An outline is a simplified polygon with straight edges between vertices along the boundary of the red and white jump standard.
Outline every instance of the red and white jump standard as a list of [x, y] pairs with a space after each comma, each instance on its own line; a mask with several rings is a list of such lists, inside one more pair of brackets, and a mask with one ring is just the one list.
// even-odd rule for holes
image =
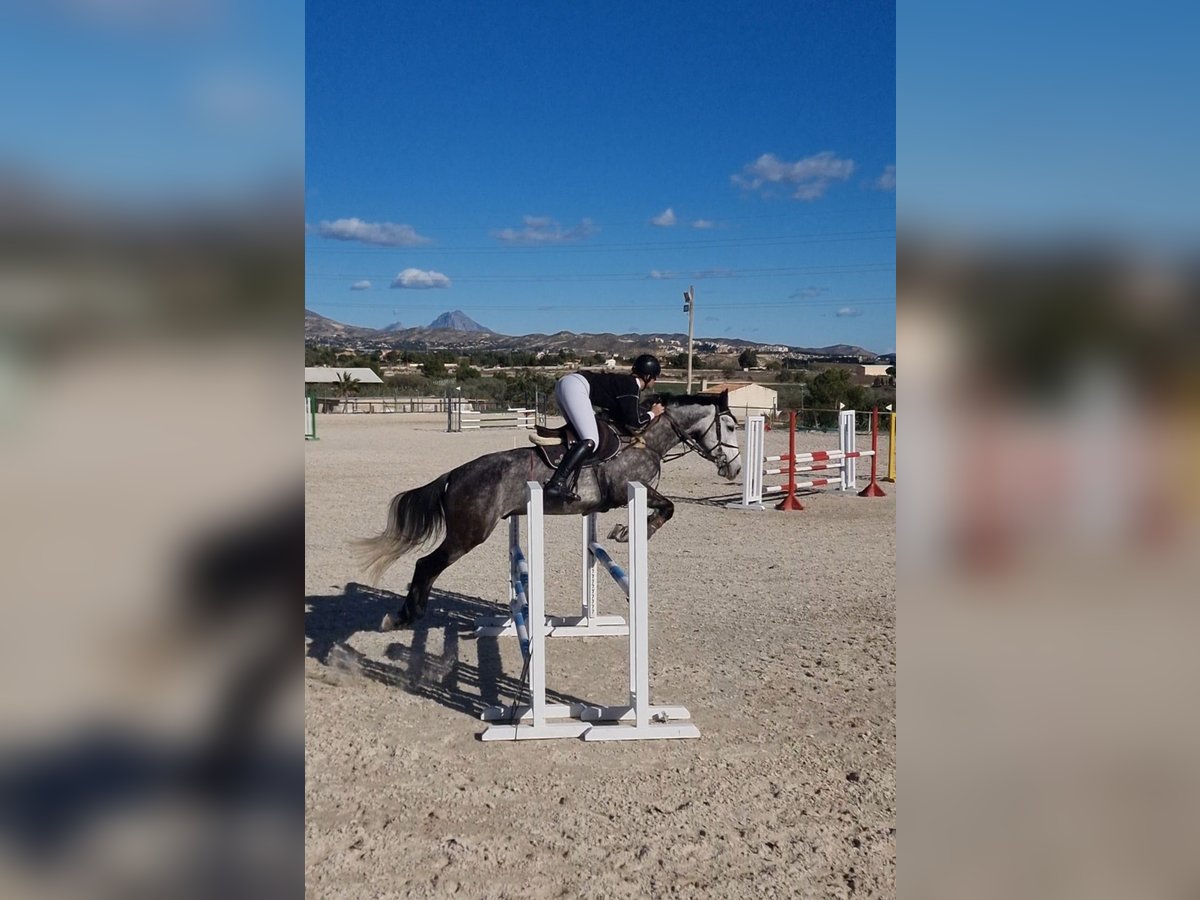
[[[836, 485], [842, 490], [855, 490], [857, 477], [856, 464], [858, 458], [871, 458], [871, 483], [859, 496], [882, 496], [883, 492], [878, 486], [876, 479], [878, 444], [878, 410], [872, 414], [872, 450], [862, 451], [855, 450], [855, 410], [844, 410], [839, 413], [839, 449], [798, 453], [795, 447], [796, 415], [793, 411], [789, 418], [789, 453], [775, 456], [763, 456], [765, 420], [761, 415], [748, 418], [746, 428], [746, 446], [742, 500], [728, 505], [733, 508], [764, 510], [763, 495], [783, 493], [783, 500], [774, 507], [781, 510], [800, 510], [804, 508], [796, 496], [795, 490]], [[818, 472], [836, 469], [838, 477], [813, 478], [803, 481], [797, 481], [796, 474]], [[780, 484], [765, 485], [764, 478], [772, 475], [787, 475], [787, 482]], [[779, 462], [785, 464], [772, 469], [750, 463], [760, 458], [764, 464]]]

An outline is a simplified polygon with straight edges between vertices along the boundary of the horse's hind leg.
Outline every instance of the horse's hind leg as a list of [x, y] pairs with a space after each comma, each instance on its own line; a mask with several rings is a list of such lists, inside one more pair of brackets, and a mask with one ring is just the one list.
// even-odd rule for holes
[[398, 612], [386, 614], [381, 624], [380, 631], [387, 631], [410, 625], [424, 616], [428, 600], [433, 584], [443, 571], [487, 538], [496, 523], [492, 523], [484, 532], [461, 533], [449, 533], [440, 545], [430, 554], [419, 559], [416, 564], [407, 597]]

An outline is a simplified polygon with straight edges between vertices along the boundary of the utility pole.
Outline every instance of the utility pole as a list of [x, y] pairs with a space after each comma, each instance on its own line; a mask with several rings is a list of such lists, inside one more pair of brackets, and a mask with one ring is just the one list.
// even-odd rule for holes
[[688, 291], [684, 292], [684, 311], [688, 313], [688, 337], [687, 360], [687, 386], [686, 391], [689, 395], [692, 391], [693, 379], [693, 328], [695, 303], [694, 302], [694, 286], [689, 286]]

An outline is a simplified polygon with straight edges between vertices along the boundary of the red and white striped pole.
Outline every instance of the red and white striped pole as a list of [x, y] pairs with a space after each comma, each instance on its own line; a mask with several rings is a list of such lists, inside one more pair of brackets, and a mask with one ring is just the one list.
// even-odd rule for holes
[[880, 488], [877, 482], [878, 436], [878, 406], [872, 409], [872, 449], [870, 482], [866, 488], [859, 492], [858, 496], [866, 497], [879, 496], [886, 496], [885, 492]]
[[793, 409], [790, 414], [789, 421], [789, 445], [788, 490], [786, 496], [775, 508], [779, 510], [803, 510], [804, 506], [800, 503], [795, 494], [796, 487], [796, 413]]

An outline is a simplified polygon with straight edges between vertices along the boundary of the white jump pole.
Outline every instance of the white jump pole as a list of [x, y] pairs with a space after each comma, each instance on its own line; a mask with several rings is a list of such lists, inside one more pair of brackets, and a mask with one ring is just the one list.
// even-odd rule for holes
[[[529, 704], [517, 707], [489, 707], [483, 711], [482, 719], [491, 723], [480, 736], [482, 741], [546, 739], [581, 736], [591, 725], [578, 719], [583, 711], [582, 705], [547, 704], [546, 697], [545, 640], [549, 629], [544, 610], [544, 529], [542, 486], [539, 482], [527, 482], [527, 498], [526, 511], [528, 552], [525, 556], [528, 573], [526, 596], [528, 607], [527, 623], [529, 639], [528, 662]], [[522, 582], [515, 563], [512, 567], [515, 583], [511, 590], [515, 593]], [[510, 525], [510, 537], [519, 541], [519, 526]], [[514, 599], [511, 609], [515, 612], [520, 604]]]
[[629, 635], [630, 689], [629, 703], [622, 707], [594, 707], [583, 714], [587, 720], [611, 723], [596, 725], [582, 735], [585, 741], [700, 738], [700, 731], [689, 721], [669, 721], [674, 720], [691, 720], [690, 712], [684, 707], [651, 706], [649, 690], [648, 616], [648, 512], [645, 486], [635, 482], [628, 486], [629, 534], [630, 560], [627, 580], [631, 622]]
[[[841, 410], [839, 414], [839, 448], [843, 454], [855, 453], [855, 423], [856, 413], [852, 410]], [[857, 457], [849, 456], [843, 462], [841, 473], [841, 490], [856, 490], [856, 473]]]
[[[593, 512], [583, 517], [582, 535], [581, 606], [581, 616], [576, 619], [561, 619], [554, 622], [556, 634], [561, 628], [564, 635], [577, 636], [591, 636], [607, 634], [628, 635], [628, 625], [621, 616], [602, 616], [598, 614], [597, 600], [598, 596], [598, 569], [602, 563], [611, 572], [614, 564], [608, 555], [598, 543], [599, 514]], [[623, 586], [627, 598], [628, 589]]]

